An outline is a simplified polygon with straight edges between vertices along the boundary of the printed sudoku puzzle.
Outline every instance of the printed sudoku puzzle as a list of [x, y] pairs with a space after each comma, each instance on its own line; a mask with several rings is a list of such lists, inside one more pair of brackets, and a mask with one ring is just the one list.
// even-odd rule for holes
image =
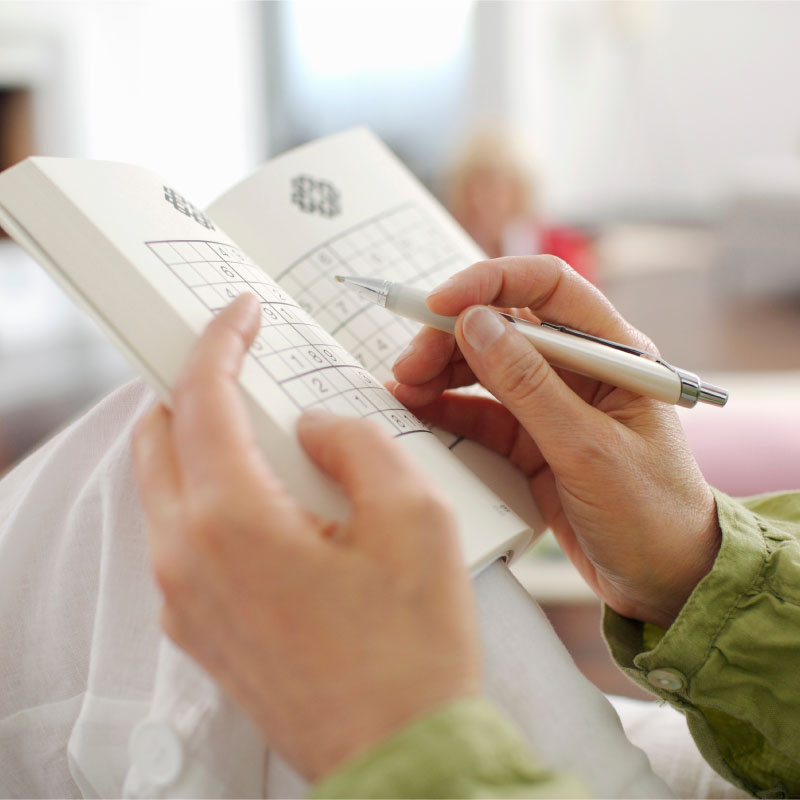
[[420, 326], [365, 302], [333, 280], [334, 274], [385, 275], [402, 282], [434, 285], [465, 264], [465, 256], [414, 205], [406, 205], [371, 218], [316, 247], [282, 271], [277, 277], [292, 298], [237, 248], [210, 240], [148, 241], [149, 248], [186, 285], [206, 308], [215, 313], [243, 291], [252, 291], [261, 298], [262, 328], [250, 352], [299, 409], [322, 407], [340, 414], [372, 417], [385, 424], [396, 436], [428, 429], [394, 399], [370, 373], [383, 380], [390, 376], [391, 363]]
[[380, 380], [391, 378], [391, 364], [420, 326], [366, 302], [333, 280], [335, 274], [387, 277], [394, 281], [431, 288], [470, 262], [467, 258], [418, 207], [408, 204], [371, 218], [325, 242], [283, 270], [276, 278], [293, 298]]

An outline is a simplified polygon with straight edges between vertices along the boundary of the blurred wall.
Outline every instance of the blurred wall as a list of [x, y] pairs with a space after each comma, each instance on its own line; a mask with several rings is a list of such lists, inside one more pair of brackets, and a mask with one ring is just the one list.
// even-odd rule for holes
[[[739, 209], [721, 229], [731, 242], [725, 251], [727, 285], [735, 278], [748, 296], [765, 285], [777, 294], [800, 288], [800, 242], [780, 240], [780, 251], [769, 258], [775, 228], [800, 231], [800, 104], [798, 100], [800, 4], [772, 2], [471, 2], [467, 0], [286, 2], [0, 2], [0, 87], [31, 87], [37, 153], [129, 161], [154, 168], [201, 207], [264, 159], [298, 142], [353, 125], [370, 124], [431, 187], [463, 143], [485, 125], [509, 127], [544, 180], [543, 205], [556, 222], [578, 222], [601, 236], [609, 265], [637, 271], [644, 265], [660, 273], [690, 266], [699, 276], [712, 259], [715, 231], [709, 223], [725, 203], [731, 183], [755, 160], [769, 156], [770, 170], [757, 167], [758, 196], [745, 184]], [[12, 244], [0, 241], [0, 446], [15, 454], [129, 374], [102, 337]], [[640, 294], [653, 295], [667, 327], [674, 322], [661, 293], [634, 287], [630, 308], [643, 308]], [[657, 229], [608, 235], [619, 221], [656, 221]], [[661, 229], [667, 222], [690, 223], [699, 235], [664, 238]], [[707, 305], [717, 302], [718, 285], [711, 282], [698, 318], [710, 319]], [[761, 199], [779, 183], [781, 215]], [[696, 296], [697, 275], [682, 278]], [[659, 316], [648, 307], [644, 322], [652, 326]]]
[[203, 205], [262, 160], [265, 119], [258, 3], [238, 2], [5, 2], [0, 3], [0, 82], [3, 66], [20, 81], [28, 74], [40, 93], [36, 106], [38, 153], [127, 161], [148, 166], [164, 174], [198, 203]]
[[263, 22], [270, 110], [270, 154], [277, 154], [300, 143], [355, 126], [366, 125], [375, 131], [423, 181], [432, 184], [449, 161], [453, 145], [472, 124], [478, 106], [473, 79], [476, 72], [476, 33], [483, 28], [477, 21], [484, 7], [491, 12], [494, 3], [475, 4], [466, 0], [439, 0], [433, 3], [416, 0], [383, 0], [379, 3], [360, 0], [338, 0], [328, 3], [301, 0], [265, 4]]
[[[201, 207], [246, 174], [263, 158], [266, 117], [261, 56], [260, 4], [241, 2], [187, 3], [131, 2], [0, 2], [0, 88], [29, 90], [32, 102], [34, 153], [125, 161], [154, 168]], [[55, 286], [43, 271], [12, 242], [0, 239], [0, 470], [134, 372], [101, 333]]]
[[797, 162], [800, 149], [800, 46], [800, 3], [762, 2], [504, 2], [505, 53], [498, 51], [505, 74], [508, 119], [540, 152], [551, 207], [556, 214], [593, 221], [610, 219], [616, 216], [705, 220], [716, 211], [733, 175], [752, 158], [767, 155]]

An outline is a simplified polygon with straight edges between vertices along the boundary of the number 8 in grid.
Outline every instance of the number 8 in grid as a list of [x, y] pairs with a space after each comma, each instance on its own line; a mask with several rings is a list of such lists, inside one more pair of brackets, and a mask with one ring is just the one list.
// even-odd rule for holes
[[261, 298], [261, 330], [250, 351], [260, 365], [299, 409], [324, 408], [342, 414], [372, 418], [396, 436], [414, 432], [427, 432], [427, 428], [400, 404], [379, 384], [331, 337], [326, 333], [278, 287], [262, 274], [242, 252], [214, 241], [147, 241], [148, 247], [211, 313], [216, 313], [243, 292], [253, 292]]

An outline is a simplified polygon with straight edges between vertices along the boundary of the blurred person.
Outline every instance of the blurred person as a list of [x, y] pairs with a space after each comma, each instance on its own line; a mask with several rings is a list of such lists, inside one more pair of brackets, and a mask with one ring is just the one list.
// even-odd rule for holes
[[541, 202], [537, 180], [520, 155], [511, 137], [496, 131], [487, 130], [475, 135], [467, 144], [451, 167], [445, 173], [443, 191], [445, 205], [459, 223], [490, 258], [514, 255], [553, 254], [563, 259], [588, 280], [597, 284], [596, 264], [590, 240], [577, 229], [549, 224], [540, 206]]

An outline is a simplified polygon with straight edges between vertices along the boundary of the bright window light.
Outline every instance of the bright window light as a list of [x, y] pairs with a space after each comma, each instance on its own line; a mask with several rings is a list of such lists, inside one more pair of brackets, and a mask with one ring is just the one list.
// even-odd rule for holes
[[290, 4], [288, 21], [298, 60], [308, 77], [317, 81], [338, 81], [366, 73], [411, 73], [435, 70], [451, 62], [462, 48], [467, 32], [472, 3], [465, 0], [441, 0], [426, 3], [370, 2], [313, 2], [309, 0], [298, 0]]

